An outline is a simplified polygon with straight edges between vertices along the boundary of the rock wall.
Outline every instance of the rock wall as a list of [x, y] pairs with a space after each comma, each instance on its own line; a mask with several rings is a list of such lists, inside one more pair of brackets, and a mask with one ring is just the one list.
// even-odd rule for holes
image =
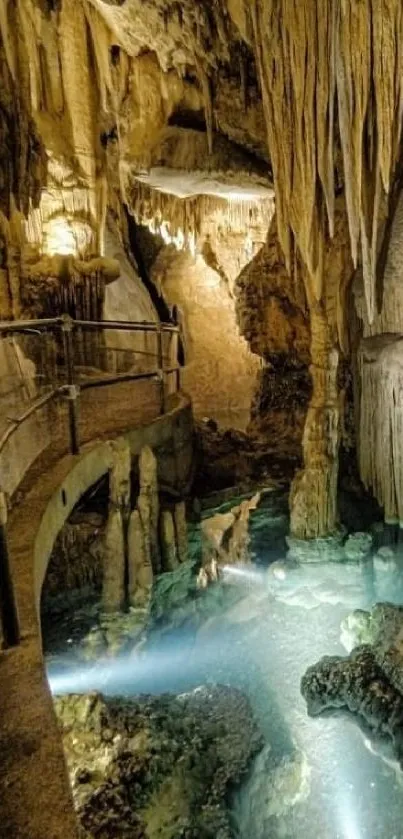
[[172, 245], [161, 250], [153, 267], [152, 276], [168, 303], [177, 305], [181, 313], [184, 333], [184, 352], [186, 365], [182, 373], [182, 388], [192, 396], [195, 417], [212, 417], [222, 426], [245, 428], [249, 422], [251, 407], [257, 383], [259, 361], [240, 334], [236, 320], [235, 303], [228, 285], [218, 272], [207, 266], [201, 254], [194, 259], [190, 253], [177, 251]]
[[258, 389], [253, 407], [251, 429], [272, 439], [280, 455], [301, 454], [302, 432], [312, 388], [309, 372], [310, 356], [310, 326], [309, 313], [304, 289], [296, 276], [291, 276], [286, 269], [277, 236], [275, 219], [271, 225], [267, 240], [262, 248], [240, 274], [236, 282], [236, 309], [241, 331], [254, 353], [260, 356], [264, 365], [260, 373]]

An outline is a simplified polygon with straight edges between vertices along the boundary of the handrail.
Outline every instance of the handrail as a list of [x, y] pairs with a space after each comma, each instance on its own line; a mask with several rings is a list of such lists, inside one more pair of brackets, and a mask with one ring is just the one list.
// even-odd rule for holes
[[0, 321], [0, 332], [16, 332], [23, 331], [26, 329], [38, 329], [43, 328], [45, 329], [54, 326], [61, 325], [63, 321], [63, 317], [56, 317], [58, 318], [40, 319], [36, 319], [25, 321], [20, 321], [16, 320], [10, 321]]
[[[10, 425], [0, 438], [0, 454], [15, 431], [36, 412], [54, 399], [63, 396], [67, 398], [69, 411], [70, 451], [76, 455], [79, 450], [77, 412], [77, 403], [80, 391], [133, 381], [150, 379], [160, 383], [160, 402], [161, 414], [165, 413], [165, 376], [176, 373], [176, 388], [180, 387], [180, 365], [165, 368], [164, 363], [166, 359], [163, 352], [162, 338], [164, 333], [180, 334], [180, 327], [174, 324], [164, 323], [116, 321], [88, 321], [75, 319], [65, 314], [58, 317], [40, 319], [0, 322], [0, 335], [9, 333], [24, 332], [33, 329], [59, 331], [63, 338], [63, 357], [67, 383], [53, 389], [36, 400], [24, 413], [12, 420]], [[138, 353], [156, 356], [157, 366], [152, 371], [111, 375], [79, 381], [74, 364], [74, 353], [71, 338], [75, 328], [84, 329], [120, 330], [136, 332], [151, 332], [156, 334], [158, 339], [157, 353]], [[137, 352], [134, 348], [133, 355]], [[111, 349], [105, 346], [105, 350]]]
[[68, 315], [65, 315], [54, 318], [26, 320], [0, 321], [0, 333], [20, 332], [29, 329], [47, 329], [69, 323], [73, 329], [77, 327], [92, 329], [134, 331], [153, 332], [157, 334], [160, 331], [171, 333], [179, 333], [180, 328], [177, 324], [142, 321], [112, 321], [107, 320], [101, 321], [89, 321], [76, 319]]
[[53, 390], [36, 400], [23, 414], [16, 418], [11, 420], [10, 425], [3, 434], [0, 439], [0, 455], [8, 440], [21, 424], [29, 418], [34, 413], [45, 405], [59, 394], [62, 388], [60, 387]]
[[73, 325], [93, 329], [99, 328], [105, 330], [137, 331], [158, 333], [159, 331], [175, 333], [179, 333], [179, 326], [167, 323], [139, 322], [111, 321], [103, 321], [99, 322], [78, 320], [72, 319]]

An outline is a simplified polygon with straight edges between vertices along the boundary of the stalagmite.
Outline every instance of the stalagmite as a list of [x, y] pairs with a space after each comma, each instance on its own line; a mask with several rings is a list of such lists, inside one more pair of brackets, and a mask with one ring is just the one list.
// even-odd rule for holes
[[151, 562], [155, 573], [159, 572], [161, 565], [161, 561], [158, 536], [159, 504], [157, 466], [157, 461], [151, 449], [146, 446], [141, 451], [139, 459], [139, 470], [140, 490], [137, 505], [140, 515], [146, 542], [146, 548], [151, 558]]
[[119, 611], [123, 608], [125, 600], [125, 542], [121, 510], [112, 508], [109, 513], [105, 535], [104, 562], [102, 597], [102, 609], [106, 612], [115, 612]]
[[160, 530], [161, 546], [163, 570], [168, 571], [174, 571], [178, 564], [178, 559], [175, 534], [174, 520], [172, 514], [168, 509], [161, 512], [160, 523]]
[[290, 495], [291, 517], [291, 532], [296, 538], [307, 539], [333, 533], [337, 525], [337, 498], [338, 456], [340, 409], [337, 383], [338, 351], [327, 346], [327, 327], [322, 314], [315, 315], [311, 309], [312, 339], [312, 364], [310, 369], [313, 386], [313, 394], [309, 408], [303, 435], [303, 451], [305, 468], [295, 477]]
[[174, 520], [177, 551], [178, 559], [180, 563], [185, 562], [188, 557], [188, 533], [186, 517], [186, 504], [184, 500], [175, 504], [174, 513]]
[[130, 502], [131, 486], [130, 482], [131, 464], [131, 457], [130, 448], [127, 442], [123, 440], [109, 443], [113, 453], [113, 465], [110, 471], [110, 486], [109, 490], [111, 506], [118, 508], [121, 512], [123, 517], [128, 517], [130, 510]]
[[129, 602], [131, 606], [143, 608], [148, 606], [151, 594], [153, 582], [153, 571], [150, 559], [150, 555], [146, 543], [146, 535], [143, 529], [139, 511], [135, 509], [130, 516], [128, 535], [128, 592]]
[[110, 507], [106, 529], [102, 599], [102, 609], [107, 612], [119, 611], [123, 607], [125, 600], [126, 552], [125, 528], [130, 510], [130, 476], [131, 464], [130, 449], [126, 441], [117, 441], [109, 444], [111, 448], [113, 461], [110, 473]]

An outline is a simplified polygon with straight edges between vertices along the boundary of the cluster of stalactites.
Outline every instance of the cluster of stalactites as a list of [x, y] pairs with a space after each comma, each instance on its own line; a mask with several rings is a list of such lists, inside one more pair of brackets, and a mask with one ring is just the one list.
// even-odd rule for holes
[[295, 242], [308, 269], [311, 294], [320, 300], [323, 290], [323, 254], [328, 233], [332, 236], [334, 228], [335, 168], [335, 144], [341, 142], [347, 207], [353, 262], [357, 265], [360, 242], [368, 319], [373, 320], [375, 308], [375, 278], [379, 205], [382, 192], [389, 190], [399, 146], [403, 105], [403, 8], [401, 0], [334, 0], [253, 0], [249, 6], [254, 45], [262, 87], [269, 146], [275, 180], [278, 229], [282, 247], [289, 266]]
[[246, 233], [252, 228], [267, 231], [273, 214], [274, 204], [272, 199], [260, 200], [234, 200], [208, 195], [196, 195], [185, 199], [149, 187], [138, 181], [133, 181], [127, 191], [127, 199], [132, 213], [137, 223], [149, 227], [152, 233], [161, 235], [165, 242], [174, 244], [180, 250], [188, 247], [195, 254], [208, 228], [215, 227], [221, 234]]

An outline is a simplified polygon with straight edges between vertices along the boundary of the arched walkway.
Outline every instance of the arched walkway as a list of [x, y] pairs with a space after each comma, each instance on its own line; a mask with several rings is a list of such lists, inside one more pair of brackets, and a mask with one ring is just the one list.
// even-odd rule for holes
[[[7, 528], [10, 562], [21, 632], [20, 646], [0, 652], [0, 820], [2, 830], [9, 839], [76, 839], [77, 831], [62, 747], [42, 657], [39, 615], [41, 589], [55, 538], [78, 500], [110, 467], [112, 462], [111, 449], [107, 442], [88, 442], [78, 455], [67, 454], [42, 472], [38, 461], [26, 476], [21, 487], [22, 498], [10, 515]], [[162, 482], [181, 491], [191, 476], [193, 435], [191, 404], [186, 397], [179, 393], [171, 399], [171, 409], [154, 421], [125, 433], [134, 457], [145, 444], [151, 446], [158, 456]]]

